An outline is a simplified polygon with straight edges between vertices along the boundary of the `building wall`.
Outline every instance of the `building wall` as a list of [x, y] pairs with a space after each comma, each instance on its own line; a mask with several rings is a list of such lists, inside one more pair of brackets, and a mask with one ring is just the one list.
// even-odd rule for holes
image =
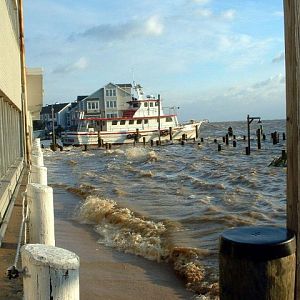
[[18, 25], [18, 11], [16, 5], [16, 1], [8, 0], [0, 0], [0, 18], [1, 22], [0, 29], [1, 27], [0, 42], [0, 92], [2, 96], [6, 95], [6, 99], [10, 101], [21, 110], [21, 73], [20, 54], [18, 38], [19, 34]]
[[27, 93], [28, 109], [31, 113], [33, 119], [35, 120], [39, 120], [40, 116], [40, 112], [42, 108], [43, 104], [43, 73], [41, 68], [27, 68], [26, 71]]

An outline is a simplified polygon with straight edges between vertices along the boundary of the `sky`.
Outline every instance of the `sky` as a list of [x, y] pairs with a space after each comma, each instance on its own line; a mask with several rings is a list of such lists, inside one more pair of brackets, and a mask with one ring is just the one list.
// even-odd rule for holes
[[179, 107], [178, 114], [181, 121], [192, 119], [206, 119], [213, 121], [245, 120], [248, 114], [266, 119], [285, 119], [285, 82], [283, 13], [282, 0], [125, 0], [45, 0], [41, 1], [25, 0], [24, 6], [26, 61], [28, 67], [42, 67], [44, 72], [44, 104], [68, 102], [74, 101], [78, 95], [89, 95], [110, 82], [117, 83], [131, 83], [135, 81], [143, 86], [146, 94], [161, 95], [164, 107]]

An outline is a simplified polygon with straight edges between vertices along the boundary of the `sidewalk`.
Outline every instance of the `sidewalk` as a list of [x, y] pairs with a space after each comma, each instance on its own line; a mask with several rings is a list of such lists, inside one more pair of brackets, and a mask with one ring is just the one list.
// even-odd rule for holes
[[[9, 280], [6, 275], [6, 271], [8, 267], [12, 266], [14, 263], [19, 234], [20, 226], [22, 218], [22, 193], [25, 191], [27, 183], [27, 176], [28, 175], [24, 174], [21, 179], [21, 184], [8, 225], [2, 245], [0, 249], [0, 300], [15, 300], [22, 299], [23, 294], [22, 289], [22, 278], [13, 279]], [[21, 269], [21, 263], [19, 258], [18, 268]]]

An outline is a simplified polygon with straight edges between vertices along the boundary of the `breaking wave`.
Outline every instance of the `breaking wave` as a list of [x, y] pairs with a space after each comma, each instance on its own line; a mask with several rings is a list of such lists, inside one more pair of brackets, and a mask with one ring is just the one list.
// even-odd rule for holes
[[[202, 259], [209, 255], [208, 251], [194, 248], [176, 247], [172, 240], [172, 233], [179, 229], [177, 224], [170, 224], [170, 221], [159, 221], [149, 220], [127, 208], [121, 207], [114, 201], [109, 199], [105, 199], [98, 196], [90, 195], [86, 199], [82, 204], [78, 212], [78, 217], [81, 222], [93, 224], [95, 230], [100, 236], [99, 243], [112, 247], [124, 252], [138, 255], [153, 261], [162, 262], [167, 262], [172, 264], [177, 274], [184, 279], [187, 288], [199, 294], [204, 295], [209, 299], [213, 299], [217, 297], [218, 291], [217, 278], [213, 278], [212, 272], [204, 268], [201, 263]], [[75, 189], [68, 189], [81, 195], [85, 195], [92, 190], [90, 186], [84, 186], [81, 194]]]

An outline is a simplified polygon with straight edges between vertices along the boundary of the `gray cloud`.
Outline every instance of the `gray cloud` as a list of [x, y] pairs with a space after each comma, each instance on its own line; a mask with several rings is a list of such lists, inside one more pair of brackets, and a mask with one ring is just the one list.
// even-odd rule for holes
[[105, 41], [125, 40], [129, 38], [137, 37], [142, 36], [160, 36], [163, 32], [164, 26], [162, 21], [159, 17], [154, 15], [145, 20], [131, 20], [125, 23], [115, 24], [103, 24], [92, 27], [88, 29], [81, 33], [77, 33], [73, 34], [69, 37], [69, 40], [73, 41], [79, 38], [92, 38]]
[[88, 62], [86, 58], [84, 57], [82, 57], [73, 63], [68, 64], [60, 66], [59, 66], [52, 71], [52, 73], [57, 74], [63, 74], [70, 73], [76, 71], [80, 71], [86, 69], [88, 66]]
[[283, 51], [282, 53], [272, 59], [272, 63], [278, 63], [282, 61], [284, 61], [285, 56]]

